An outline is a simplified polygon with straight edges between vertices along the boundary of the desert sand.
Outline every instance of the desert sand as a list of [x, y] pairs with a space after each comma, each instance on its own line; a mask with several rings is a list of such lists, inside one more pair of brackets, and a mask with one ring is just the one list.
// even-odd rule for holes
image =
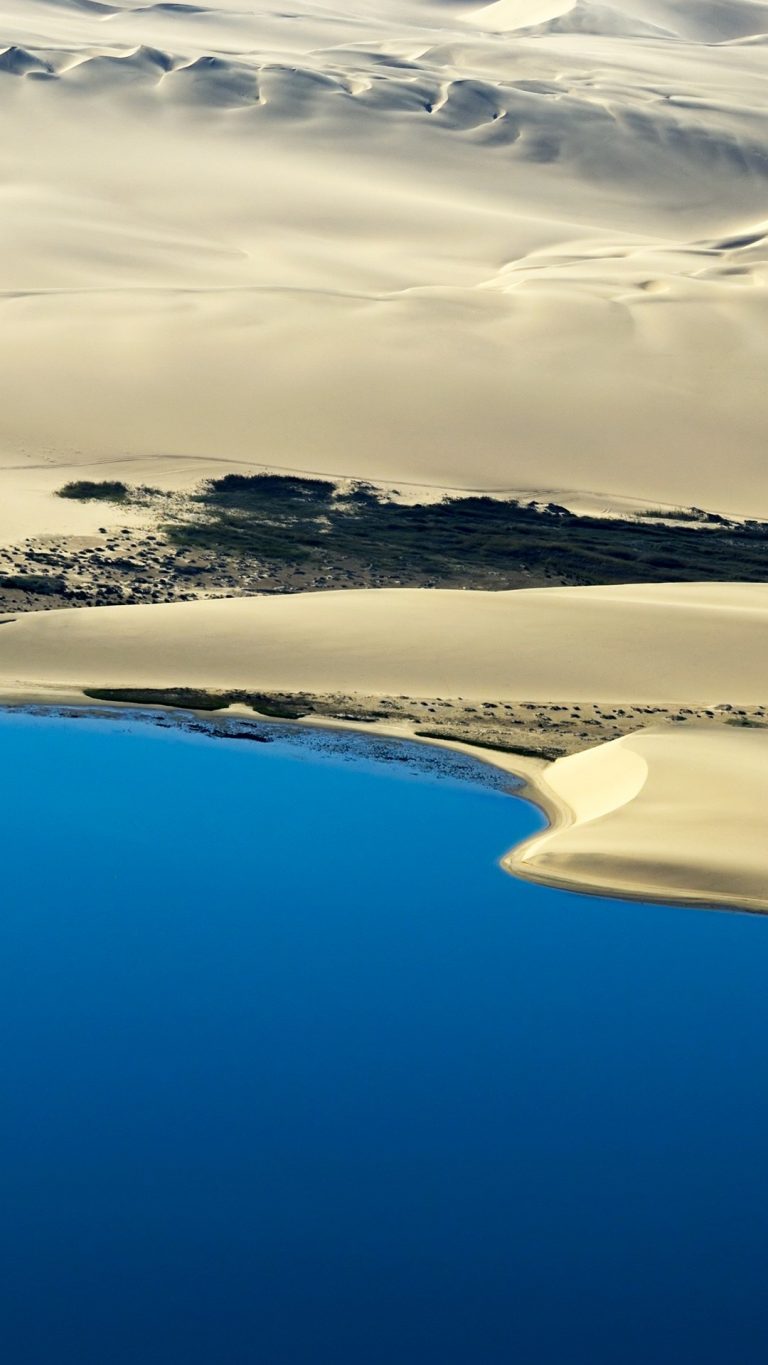
[[[403, 590], [346, 592], [31, 613], [7, 620], [0, 629], [0, 690], [6, 696], [55, 700], [87, 686], [174, 686], [360, 692], [373, 697], [395, 692], [414, 698], [540, 700], [733, 704], [762, 701], [768, 672], [768, 586], [728, 584], [478, 593]], [[549, 764], [527, 762], [514, 755], [485, 755], [509, 770], [527, 775], [535, 795], [554, 817], [551, 829], [505, 860], [510, 871], [575, 888], [767, 909], [765, 812], [768, 807], [768, 729], [684, 726], [661, 731], [645, 730]]]
[[[264, 468], [369, 478], [402, 489], [527, 491], [595, 511], [679, 503], [746, 517], [768, 517], [765, 446], [768, 358], [768, 5], [759, 0], [497, 0], [490, 4], [459, 0], [305, 0], [285, 11], [258, 0], [203, 0], [194, 6], [114, 0], [9, 0], [0, 19], [0, 81], [4, 134], [0, 163], [0, 544], [143, 524], [141, 510], [61, 501], [54, 492], [77, 475], [186, 489], [215, 472]], [[413, 698], [518, 703], [688, 706], [695, 721], [720, 704], [751, 706], [740, 722], [760, 725], [768, 673], [768, 588], [732, 584], [482, 593], [379, 591], [35, 613], [0, 624], [0, 687], [6, 697], [63, 697], [89, 685], [253, 687]], [[765, 735], [717, 726], [632, 735], [533, 772], [542, 798], [558, 815], [552, 830], [512, 860], [525, 874], [580, 885], [749, 905], [760, 902]]]
[[7, 692], [40, 685], [179, 686], [407, 694], [414, 697], [627, 702], [751, 702], [765, 700], [768, 671], [768, 585], [678, 584], [655, 586], [525, 590], [507, 593], [415, 590], [347, 591], [27, 613], [0, 626], [0, 688]]
[[458, 487], [569, 490], [574, 494], [702, 505], [743, 515], [768, 515], [764, 459], [768, 346], [766, 45], [768, 6], [758, 0], [502, 0], [487, 6], [451, 0], [338, 0], [277, 10], [263, 0], [207, 0], [195, 6], [96, 0], [9, 0], [0, 19], [0, 91], [4, 118], [0, 227], [0, 492], [11, 489], [20, 535], [57, 530], [41, 513], [40, 488], [61, 482], [58, 468], [149, 465], [153, 482], [193, 481], [220, 460]]
[[766, 832], [768, 805], [768, 731], [699, 729], [694, 727], [674, 732], [647, 730], [554, 762], [536, 776], [540, 796], [554, 821], [548, 830], [507, 855], [504, 865], [517, 875], [590, 892], [768, 911]]

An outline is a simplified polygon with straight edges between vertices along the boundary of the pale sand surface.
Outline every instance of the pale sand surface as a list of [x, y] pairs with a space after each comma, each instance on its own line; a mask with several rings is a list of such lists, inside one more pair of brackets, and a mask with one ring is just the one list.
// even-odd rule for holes
[[253, 687], [326, 692], [404, 693], [414, 697], [629, 702], [751, 702], [765, 700], [768, 674], [768, 585], [686, 584], [672, 585], [527, 590], [505, 593], [410, 590], [349, 591], [29, 613], [0, 626], [0, 686], [5, 689], [38, 684]]
[[195, 481], [211, 461], [263, 463], [424, 484], [587, 491], [768, 516], [764, 458], [768, 316], [766, 4], [753, 0], [577, 0], [502, 0], [489, 6], [421, 0], [303, 0], [283, 11], [264, 0], [203, 0], [194, 6], [76, 0], [8, 0], [0, 17], [0, 86], [4, 134], [0, 158], [0, 492], [10, 486], [18, 536], [48, 531], [40, 496], [41, 467], [55, 487], [58, 469], [145, 459], [153, 482]]
[[685, 728], [674, 732], [647, 730], [554, 762], [535, 778], [545, 802], [555, 809], [553, 826], [507, 856], [505, 863], [509, 870], [530, 878], [603, 893], [677, 900], [768, 911], [768, 731]]
[[[539, 699], [749, 703], [763, 700], [768, 672], [768, 586], [726, 584], [481, 593], [409, 591], [349, 592], [25, 614], [0, 626], [0, 690], [7, 696], [59, 697], [85, 686], [199, 686], [400, 694], [417, 697]], [[535, 793], [555, 818], [553, 828], [508, 858], [509, 869], [569, 887], [768, 909], [768, 730], [714, 727], [643, 731], [545, 766], [512, 755], [487, 755], [510, 771], [527, 773]]]
[[[0, 544], [141, 523], [141, 511], [60, 501], [53, 494], [71, 477], [120, 479], [186, 489], [209, 474], [263, 466], [365, 477], [406, 489], [542, 490], [571, 507], [623, 509], [640, 501], [768, 517], [768, 6], [760, 0], [300, 0], [288, 10], [263, 0], [201, 0], [193, 6], [142, 0], [7, 0], [0, 15]], [[0, 689], [7, 695], [61, 696], [86, 684], [279, 689], [520, 703], [583, 703], [593, 709], [572, 723], [577, 741], [609, 730], [594, 704], [741, 705], [760, 718], [768, 674], [767, 588], [730, 585], [533, 591], [501, 594], [380, 591], [32, 614], [0, 626]], [[555, 768], [578, 822], [557, 828], [534, 859], [582, 881], [605, 836], [615, 883], [631, 888], [633, 858], [661, 878], [669, 851], [654, 844], [655, 810], [667, 810], [648, 777], [616, 816], [615, 794], [647, 772], [676, 774], [672, 808], [692, 829], [702, 791], [721, 796], [720, 838], [704, 854], [677, 829], [675, 872], [663, 876], [703, 877], [711, 858], [739, 876], [759, 866], [733, 824], [757, 794], [764, 733], [622, 738], [618, 761], [604, 748]]]

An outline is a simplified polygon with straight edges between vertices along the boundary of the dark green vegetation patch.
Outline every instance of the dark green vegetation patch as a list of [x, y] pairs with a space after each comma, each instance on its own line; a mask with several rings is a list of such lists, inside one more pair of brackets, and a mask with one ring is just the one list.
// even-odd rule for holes
[[234, 704], [246, 705], [259, 714], [272, 718], [294, 720], [301, 719], [308, 711], [298, 711], [290, 702], [279, 696], [236, 690], [220, 692], [183, 687], [173, 688], [90, 688], [83, 688], [84, 695], [95, 700], [152, 707], [166, 707], [211, 712], [223, 710]]
[[75, 500], [88, 501], [122, 502], [128, 499], [130, 489], [123, 481], [102, 481], [96, 482], [85, 480], [70, 481], [57, 491], [59, 497]]
[[42, 596], [54, 596], [63, 593], [66, 589], [65, 579], [57, 576], [30, 574], [1, 574], [0, 579], [0, 588], [8, 589], [14, 591], [21, 591]]
[[768, 526], [764, 523], [729, 523], [713, 514], [701, 513], [705, 525], [686, 524], [699, 513], [675, 514], [675, 524], [656, 523], [652, 518], [622, 519], [579, 516], [560, 506], [479, 496], [446, 498], [433, 504], [406, 505], [392, 501], [362, 483], [343, 493], [327, 480], [259, 475], [230, 475], [208, 482], [179, 518], [163, 527], [172, 544], [183, 549], [314, 569], [370, 566], [380, 579], [402, 584], [415, 581], [485, 587], [520, 586], [520, 576], [569, 584], [593, 584], [666, 581], [766, 580], [768, 565]]

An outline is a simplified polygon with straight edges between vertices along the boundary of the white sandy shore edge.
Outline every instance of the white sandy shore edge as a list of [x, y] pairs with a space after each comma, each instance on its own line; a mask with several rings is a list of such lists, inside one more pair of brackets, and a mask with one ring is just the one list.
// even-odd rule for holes
[[509, 853], [502, 862], [509, 871], [526, 878], [571, 889], [618, 896], [763, 911], [768, 910], [768, 731], [685, 728], [679, 731], [647, 730], [560, 760], [536, 775], [538, 794], [550, 818], [549, 828]]
[[[165, 686], [232, 687], [506, 699], [566, 699], [743, 703], [765, 699], [768, 674], [768, 586], [722, 584], [543, 590], [499, 594], [415, 591], [348, 592], [39, 613], [8, 620], [0, 630], [0, 692], [7, 697], [57, 701], [76, 697], [81, 686]], [[514, 873], [559, 886], [621, 895], [768, 911], [768, 731], [687, 727], [641, 732], [548, 765], [479, 750], [467, 751], [527, 778], [530, 794], [550, 816], [550, 829], [508, 854], [503, 864]]]

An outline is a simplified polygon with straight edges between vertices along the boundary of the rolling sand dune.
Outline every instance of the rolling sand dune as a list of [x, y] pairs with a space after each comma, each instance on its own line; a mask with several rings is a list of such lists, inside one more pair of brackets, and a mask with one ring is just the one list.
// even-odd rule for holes
[[147, 457], [161, 482], [170, 459], [206, 457], [458, 486], [591, 490], [768, 515], [765, 455], [768, 247], [767, 5], [751, 0], [612, 0], [501, 0], [489, 6], [434, 2], [302, 4], [284, 13], [256, 0], [188, 5], [10, 0], [0, 20], [0, 89], [5, 127], [0, 177], [0, 467]]
[[[451, 488], [569, 491], [569, 505], [695, 504], [728, 513], [768, 517], [765, 441], [768, 401], [768, 4], [755, 0], [441, 0], [304, 0], [286, 11], [259, 0], [208, 0], [187, 4], [116, 0], [9, 0], [0, 17], [0, 372], [0, 539], [95, 531], [141, 514], [55, 500], [52, 494], [75, 470], [180, 488], [222, 468], [261, 465]], [[0, 624], [0, 685], [7, 695], [54, 695], [86, 685], [188, 685], [575, 702], [763, 703], [768, 672], [768, 588], [729, 584], [497, 593], [355, 592], [32, 614]], [[637, 735], [554, 765], [544, 777], [563, 822], [520, 854], [526, 875], [761, 906], [765, 740], [763, 733]]]
[[546, 795], [561, 810], [553, 828], [509, 854], [504, 864], [517, 875], [594, 891], [768, 911], [766, 838], [768, 831], [768, 733], [686, 729], [675, 733], [646, 731], [553, 763], [539, 779]]
[[[506, 593], [361, 591], [28, 614], [0, 625], [0, 692], [50, 700], [85, 686], [178, 686], [359, 692], [449, 698], [710, 703], [764, 701], [768, 661], [768, 585], [673, 585], [656, 587], [543, 590]], [[568, 886], [768, 909], [768, 731], [686, 727], [673, 730], [646, 730], [542, 767], [497, 754], [491, 757], [509, 769], [527, 772], [555, 820], [552, 828], [506, 858], [510, 871]]]
[[361, 590], [28, 613], [0, 626], [0, 687], [4, 692], [34, 690], [40, 685], [119, 685], [227, 687], [407, 694], [411, 696], [533, 700], [742, 703], [765, 700], [768, 665], [768, 585], [689, 585], [529, 590], [502, 593], [412, 590]]

